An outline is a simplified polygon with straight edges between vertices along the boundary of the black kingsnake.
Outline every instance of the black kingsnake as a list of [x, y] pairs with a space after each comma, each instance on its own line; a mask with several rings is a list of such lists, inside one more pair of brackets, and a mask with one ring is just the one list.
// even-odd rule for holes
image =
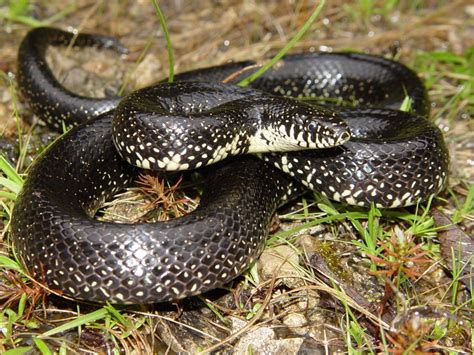
[[[16, 202], [12, 219], [13, 240], [20, 256], [34, 276], [54, 289], [76, 298], [100, 302], [145, 303], [175, 300], [221, 286], [239, 275], [261, 253], [272, 213], [289, 197], [297, 183], [290, 176], [330, 198], [346, 203], [364, 206], [395, 207], [413, 204], [442, 189], [447, 177], [448, 157], [441, 132], [426, 119], [429, 110], [424, 87], [414, 72], [399, 63], [372, 55], [341, 53], [316, 53], [289, 55], [247, 88], [218, 83], [231, 74], [253, 64], [250, 60], [179, 74], [174, 84], [162, 83], [133, 93], [121, 101], [117, 98], [95, 99], [74, 95], [58, 83], [45, 62], [45, 51], [48, 45], [68, 45], [73, 35], [50, 27], [31, 30], [23, 41], [19, 51], [18, 83], [21, 90], [36, 114], [55, 130], [64, 122], [78, 126], [63, 136], [36, 161]], [[135, 179], [137, 169], [121, 159], [121, 155], [130, 162], [145, 167], [181, 169], [216, 163], [203, 169], [204, 189], [199, 208], [187, 216], [156, 224], [117, 224], [98, 221], [93, 216], [100, 204]], [[288, 149], [306, 148], [308, 138], [318, 147], [339, 146], [331, 148], [293, 152], [261, 154], [261, 160], [251, 156], [242, 156], [215, 163], [230, 154], [261, 151], [263, 142], [287, 145]], [[75, 40], [74, 46], [94, 46], [124, 51], [115, 40], [104, 36], [80, 34]], [[334, 98], [352, 102], [356, 107], [321, 106], [287, 97]], [[412, 99], [412, 114], [397, 110], [406, 95]], [[162, 118], [153, 120], [144, 112], [161, 114]], [[153, 158], [154, 150], [162, 156]]]

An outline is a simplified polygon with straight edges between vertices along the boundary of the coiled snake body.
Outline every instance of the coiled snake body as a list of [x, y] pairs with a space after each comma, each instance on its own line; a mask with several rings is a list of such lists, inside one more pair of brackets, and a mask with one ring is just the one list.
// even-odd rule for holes
[[[401, 64], [375, 56], [358, 54], [304, 54], [287, 56], [278, 65], [245, 88], [218, 82], [254, 62], [240, 62], [179, 74], [175, 84], [162, 83], [133, 93], [121, 100], [117, 98], [96, 99], [78, 96], [68, 91], [57, 82], [45, 62], [45, 50], [50, 45], [68, 45], [73, 35], [56, 29], [40, 28], [30, 32], [20, 46], [18, 75], [19, 87], [35, 112], [50, 126], [57, 129], [62, 121], [78, 126], [59, 139], [36, 161], [16, 202], [12, 219], [13, 240], [20, 256], [34, 276], [54, 289], [76, 298], [100, 302], [143, 303], [170, 301], [199, 293], [221, 286], [239, 275], [262, 251], [271, 215], [299, 187], [293, 178], [334, 200], [362, 206], [396, 207], [413, 204], [442, 189], [446, 180], [448, 157], [440, 131], [426, 119], [428, 108], [424, 86], [413, 72]], [[189, 215], [162, 223], [127, 225], [99, 221], [93, 218], [99, 205], [134, 179], [138, 170], [129, 163], [142, 167], [173, 170], [203, 168], [204, 190], [199, 207]], [[76, 39], [75, 46], [95, 46], [124, 51], [115, 40], [105, 36], [80, 34]], [[291, 97], [325, 97], [352, 101], [356, 107], [323, 107]], [[397, 111], [406, 93], [412, 100], [413, 114]], [[250, 156], [228, 157], [246, 153], [262, 153], [260, 159]], [[268, 153], [283, 150], [288, 153]]]

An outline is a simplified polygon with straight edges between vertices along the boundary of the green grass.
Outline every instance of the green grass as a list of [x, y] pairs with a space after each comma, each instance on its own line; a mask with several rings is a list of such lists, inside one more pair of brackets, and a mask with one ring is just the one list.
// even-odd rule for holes
[[375, 0], [358, 0], [353, 2], [349, 2], [343, 5], [343, 8], [347, 15], [354, 21], [366, 27], [370, 27], [372, 16], [380, 15], [386, 19], [399, 4], [401, 2], [398, 0], [392, 0], [384, 1], [381, 6], [380, 3]]
[[346, 341], [347, 350], [349, 354], [360, 354], [362, 350], [364, 353], [375, 354], [376, 352], [370, 340], [370, 337], [367, 333], [365, 328], [361, 325], [351, 309], [351, 308], [344, 298], [341, 298], [345, 311], [345, 326], [344, 330], [346, 333], [345, 341]]
[[12, 0], [6, 1], [2, 0], [4, 1], [0, 1], [0, 6], [4, 5], [1, 11], [0, 9], [0, 19], [8, 21], [20, 23], [26, 25], [30, 27], [38, 27], [51, 25], [57, 21], [65, 17], [73, 12], [77, 9], [75, 4], [71, 4], [61, 11], [52, 16], [48, 18], [43, 20], [39, 20], [35, 18], [30, 15], [33, 5], [29, 0]]
[[298, 31], [287, 43], [274, 57], [253, 73], [247, 77], [241, 80], [237, 85], [243, 87], [247, 86], [255, 80], [262, 75], [274, 65], [299, 41], [310, 28], [321, 12], [325, 5], [325, 0], [320, 0], [317, 6], [310, 16], [303, 25]]
[[4, 156], [0, 156], [0, 171], [3, 172], [4, 176], [0, 176], [0, 186], [4, 187], [9, 191], [0, 191], [0, 197], [3, 197], [7, 199], [7, 201], [15, 201], [18, 194], [20, 192], [23, 185], [23, 180], [21, 176], [17, 172], [15, 168], [8, 162]]
[[167, 49], [168, 57], [168, 64], [169, 68], [168, 83], [172, 83], [174, 79], [174, 60], [173, 49], [171, 39], [169, 33], [168, 28], [165, 17], [157, 1], [153, 0], [153, 4], [162, 29], [165, 37]]
[[[443, 97], [444, 103], [436, 113], [434, 120], [444, 117], [450, 122], [456, 120], [460, 113], [457, 108], [465, 108], [466, 114], [463, 118], [467, 119], [469, 114], [473, 115], [474, 111], [474, 46], [470, 46], [463, 55], [459, 55], [449, 52], [421, 52], [417, 54], [413, 63], [413, 67], [417, 68], [420, 73], [424, 74], [425, 84], [431, 92], [434, 99], [438, 97]], [[446, 81], [451, 82], [452, 86], [450, 92], [446, 95]]]

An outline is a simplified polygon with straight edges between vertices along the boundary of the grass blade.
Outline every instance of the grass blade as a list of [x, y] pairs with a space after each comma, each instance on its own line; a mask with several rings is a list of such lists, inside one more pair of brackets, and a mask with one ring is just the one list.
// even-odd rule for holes
[[168, 83], [172, 83], [174, 79], [174, 59], [172, 46], [170, 36], [168, 30], [167, 24], [164, 16], [156, 0], [153, 0], [153, 4], [155, 8], [156, 13], [160, 21], [161, 26], [165, 37], [167, 47], [169, 66], [169, 72]]
[[6, 268], [21, 272], [22, 272], [22, 269], [20, 265], [15, 261], [3, 255], [0, 255], [0, 266]]
[[51, 355], [53, 354], [44, 341], [38, 338], [33, 338], [34, 342], [37, 348], [40, 350], [41, 354], [46, 355]]
[[10, 349], [4, 352], [4, 355], [22, 355], [28, 353], [32, 350], [32, 347], [30, 346], [25, 346], [23, 347], [19, 347], [12, 349]]
[[73, 320], [50, 330], [44, 333], [39, 336], [41, 338], [49, 337], [65, 331], [79, 327], [85, 324], [91, 323], [103, 318], [109, 314], [106, 308], [102, 308], [90, 313], [85, 315], [80, 316]]
[[243, 87], [248, 86], [252, 82], [262, 75], [284, 56], [302, 37], [307, 31], [314, 22], [319, 15], [321, 11], [325, 5], [325, 0], [321, 0], [316, 8], [308, 19], [301, 28], [288, 42], [271, 60], [266, 63], [254, 73], [240, 81], [237, 85]]
[[17, 173], [15, 169], [8, 161], [3, 155], [0, 155], [0, 170], [4, 172], [8, 179], [15, 183], [19, 185], [23, 185], [23, 180], [19, 174]]

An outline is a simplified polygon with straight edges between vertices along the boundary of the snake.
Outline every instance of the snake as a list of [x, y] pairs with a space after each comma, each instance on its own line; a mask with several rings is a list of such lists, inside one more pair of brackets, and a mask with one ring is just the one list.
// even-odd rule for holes
[[[255, 71], [255, 61], [232, 62], [177, 74], [174, 83], [163, 81], [126, 95], [95, 98], [77, 95], [60, 84], [44, 59], [49, 46], [97, 47], [125, 54], [126, 50], [115, 38], [96, 34], [74, 34], [57, 29], [44, 27], [31, 30], [24, 38], [18, 52], [18, 88], [35, 113], [52, 129], [57, 130], [64, 124], [73, 127], [45, 150], [29, 169], [27, 177], [14, 205], [11, 222], [12, 238], [18, 256], [33, 277], [61, 295], [93, 302], [132, 303], [154, 303], [174, 301], [224, 286], [245, 271], [263, 251], [271, 220], [276, 210], [303, 191], [310, 189], [342, 204], [388, 208], [411, 206], [440, 192], [446, 184], [449, 159], [441, 131], [428, 120], [429, 106], [425, 87], [415, 72], [398, 62], [375, 55], [355, 53], [303, 53], [286, 55], [275, 65], [245, 88], [235, 84]], [[203, 186], [199, 207], [188, 215], [162, 222], [130, 224], [102, 221], [94, 217], [103, 203], [132, 183], [142, 169], [173, 170], [198, 170], [202, 176]], [[411, 100], [411, 112], [399, 110], [406, 97]]]

